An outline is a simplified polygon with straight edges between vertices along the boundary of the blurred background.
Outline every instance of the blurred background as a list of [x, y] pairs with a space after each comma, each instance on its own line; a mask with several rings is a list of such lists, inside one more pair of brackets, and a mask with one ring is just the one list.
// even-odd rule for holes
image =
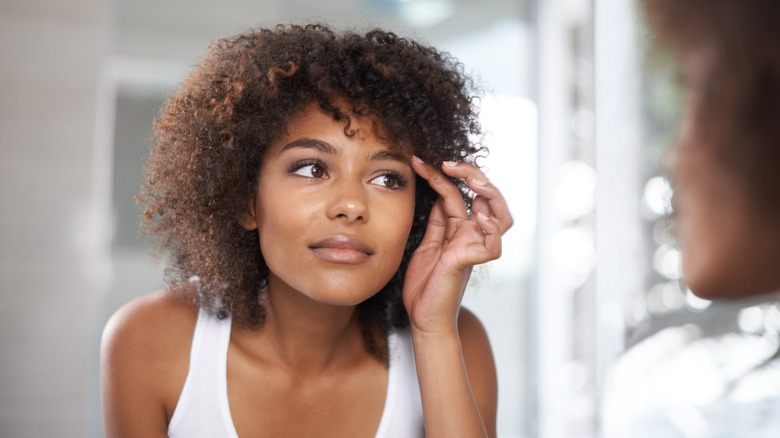
[[[680, 268], [680, 253], [670, 232], [671, 188], [661, 169], [664, 152], [674, 137], [681, 98], [674, 64], [650, 42], [635, 0], [224, 0], [220, 2], [201, 0], [3, 0], [0, 4], [0, 406], [0, 437], [101, 437], [98, 372], [99, 339], [106, 320], [123, 302], [163, 287], [162, 266], [154, 263], [137, 231], [139, 208], [135, 203], [154, 118], [163, 101], [214, 40], [257, 26], [318, 21], [345, 28], [383, 27], [452, 53], [485, 88], [480, 112], [491, 153], [482, 165], [507, 198], [517, 224], [506, 236], [504, 257], [476, 271], [465, 302], [485, 323], [496, 355], [500, 386], [499, 435], [503, 437], [708, 437], [709, 419], [732, 406], [723, 400], [746, 374], [777, 354], [780, 311], [763, 300], [724, 304], [701, 301], [688, 293]], [[731, 350], [745, 357], [741, 368], [724, 373], [708, 365]], [[748, 415], [721, 421], [733, 425], [756, 420]], [[748, 389], [739, 393], [742, 401], [759, 397]], [[708, 380], [692, 379], [707, 370]]]

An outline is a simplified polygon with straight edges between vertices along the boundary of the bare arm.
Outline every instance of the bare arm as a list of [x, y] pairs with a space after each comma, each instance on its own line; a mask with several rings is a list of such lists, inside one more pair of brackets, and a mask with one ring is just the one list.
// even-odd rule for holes
[[136, 299], [125, 305], [111, 317], [104, 330], [101, 347], [101, 393], [105, 436], [110, 438], [117, 437], [167, 437], [167, 426], [186, 377], [189, 348], [195, 323], [196, 314], [193, 307], [162, 291]]
[[459, 321], [459, 333], [449, 337], [430, 337], [422, 335], [413, 338], [416, 362], [421, 389], [425, 416], [426, 436], [469, 437], [485, 436], [496, 437], [497, 387], [497, 380], [493, 357], [484, 328], [474, 315], [463, 308]]
[[442, 167], [449, 176], [464, 178], [478, 196], [473, 203], [471, 216], [466, 210], [457, 187], [429, 165], [413, 159], [413, 168], [441, 195], [430, 213], [428, 229], [408, 268], [404, 288], [404, 300], [410, 319], [415, 356], [422, 397], [427, 437], [464, 437], [495, 436], [497, 385], [492, 353], [483, 327], [471, 313], [459, 307], [473, 266], [498, 258], [501, 252], [501, 236], [513, 223], [504, 199], [476, 167], [463, 163]]

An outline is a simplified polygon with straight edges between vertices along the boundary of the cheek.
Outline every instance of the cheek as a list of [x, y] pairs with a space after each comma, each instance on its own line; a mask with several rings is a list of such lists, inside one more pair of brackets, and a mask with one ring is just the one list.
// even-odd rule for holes
[[394, 212], [397, 218], [397, 228], [399, 233], [403, 235], [404, 239], [403, 238], [404, 243], [408, 238], [414, 220], [415, 202], [414, 191], [413, 194], [404, 200], [399, 207], [395, 208]]
[[721, 269], [729, 256], [729, 247], [733, 246], [733, 235], [739, 227], [729, 209], [729, 195], [718, 175], [718, 170], [695, 143], [688, 143], [688, 146], [676, 147], [671, 154], [674, 158], [674, 165], [670, 170], [675, 186], [676, 234], [683, 251], [683, 271], [689, 285], [694, 291], [710, 287], [706, 285], [713, 277], [713, 270]]
[[733, 298], [745, 294], [768, 291], [780, 284], [767, 284], [770, 278], [777, 277], [778, 255], [777, 242], [773, 234], [765, 233], [766, 228], [759, 227], [755, 221], [750, 220], [745, 210], [736, 205], [727, 206], [716, 216], [705, 218], [690, 226], [692, 230], [683, 242], [685, 279], [693, 292], [705, 298]]
[[310, 222], [311, 213], [307, 210], [313, 206], [309, 203], [301, 202], [291, 202], [298, 197], [278, 191], [272, 191], [264, 192], [260, 190], [256, 202], [256, 211], [259, 239], [262, 254], [269, 266], [275, 261], [283, 260], [292, 256], [287, 255], [295, 237], [300, 237]]
[[389, 249], [388, 254], [393, 254], [393, 260], [392, 265], [396, 270], [403, 256], [412, 226], [414, 214], [414, 197], [410, 196], [401, 202], [383, 204], [383, 208], [381, 213], [379, 213], [378, 218], [382, 218], [381, 223], [377, 223], [377, 228], [385, 240], [386, 244]]
[[777, 280], [780, 264], [778, 231], [763, 218], [734, 179], [716, 165], [698, 167], [692, 166], [680, 180], [679, 195], [678, 237], [683, 250], [683, 272], [689, 286], [697, 295], [708, 298], [738, 297], [743, 294], [769, 290], [768, 288], [780, 286]]

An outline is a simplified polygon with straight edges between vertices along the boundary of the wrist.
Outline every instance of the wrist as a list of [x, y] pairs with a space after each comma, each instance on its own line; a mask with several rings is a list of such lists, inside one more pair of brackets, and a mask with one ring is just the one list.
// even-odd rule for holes
[[456, 324], [446, 325], [439, 327], [430, 327], [422, 328], [412, 324], [410, 328], [414, 345], [424, 347], [428, 345], [444, 346], [449, 345], [457, 345], [460, 349], [460, 338]]

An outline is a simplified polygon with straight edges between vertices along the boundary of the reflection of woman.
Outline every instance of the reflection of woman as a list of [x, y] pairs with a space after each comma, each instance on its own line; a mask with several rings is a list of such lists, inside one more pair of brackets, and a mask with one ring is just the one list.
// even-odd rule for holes
[[678, 327], [668, 327], [633, 348], [623, 356], [614, 371], [605, 412], [606, 437], [644, 436], [772, 438], [780, 436], [780, 313], [776, 295], [754, 296], [780, 289], [780, 52], [775, 41], [780, 40], [780, 2], [769, 0], [644, 0], [652, 28], [677, 54], [685, 82], [686, 114], [680, 136], [669, 157], [670, 173], [675, 189], [676, 232], [682, 248], [685, 279], [693, 292], [705, 298], [751, 298], [742, 302], [716, 303], [703, 314], [709, 316], [709, 337], [705, 324], [692, 323]]
[[[490, 348], [482, 325], [459, 304], [472, 266], [499, 257], [502, 235], [512, 223], [503, 197], [467, 159], [480, 151], [468, 139], [479, 131], [466, 79], [448, 56], [385, 32], [335, 34], [320, 25], [254, 31], [218, 42], [167, 103], [155, 125], [156, 146], [149, 161], [141, 197], [146, 202], [145, 225], [169, 254], [171, 290], [139, 298], [120, 309], [107, 324], [102, 349], [102, 386], [105, 428], [108, 436], [318, 436], [423, 436], [481, 436], [495, 436], [496, 376]], [[478, 195], [468, 205], [468, 190]]]
[[677, 233], [684, 251], [684, 272], [692, 291], [704, 297], [738, 297], [776, 290], [780, 287], [780, 55], [775, 43], [780, 37], [780, 2], [760, 0], [645, 0], [651, 22], [661, 37], [676, 50], [679, 57], [687, 92], [686, 115], [682, 134], [670, 157], [670, 171], [675, 183]]

